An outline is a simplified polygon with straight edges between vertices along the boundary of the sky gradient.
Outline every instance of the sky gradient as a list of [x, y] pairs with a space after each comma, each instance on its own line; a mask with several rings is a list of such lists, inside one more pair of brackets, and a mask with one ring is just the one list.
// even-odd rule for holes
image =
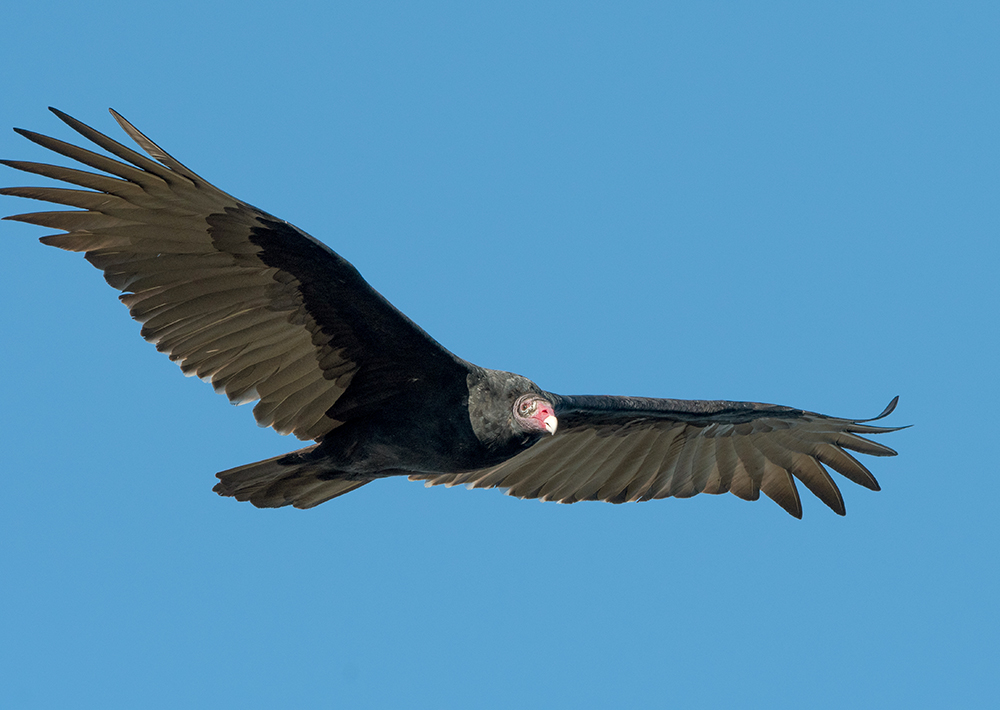
[[[73, 141], [76, 135], [45, 110], [50, 104], [127, 143], [106, 109], [112, 106], [183, 163], [229, 193], [298, 225], [349, 259], [373, 286], [453, 352], [480, 365], [519, 372], [553, 392], [765, 401], [846, 417], [873, 417], [897, 393], [901, 404], [886, 424], [914, 427], [877, 438], [901, 455], [865, 461], [884, 489], [875, 494], [838, 477], [849, 513], [841, 519], [803, 489], [804, 520], [797, 522], [767, 498], [750, 504], [729, 495], [622, 505], [559, 505], [396, 480], [381, 481], [310, 511], [260, 510], [213, 494], [214, 472], [298, 448], [299, 442], [256, 427], [248, 407], [236, 408], [143, 342], [116, 295], [81, 257], [38, 244], [43, 229], [3, 221], [4, 278], [0, 280], [3, 388], [0, 547], [0, 707], [218, 708], [973, 707], [996, 701], [1000, 634], [996, 460], [1000, 194], [1000, 7], [990, 3], [843, 2], [824, 9], [795, 3], [504, 3], [501, 8], [454, 2], [394, 3], [62, 3], [39, 0], [8, 19], [1, 47], [0, 158], [59, 160], [8, 130], [15, 125]], [[0, 196], [0, 214], [33, 211], [40, 204]], [[42, 180], [0, 167], [2, 185], [41, 184]]]

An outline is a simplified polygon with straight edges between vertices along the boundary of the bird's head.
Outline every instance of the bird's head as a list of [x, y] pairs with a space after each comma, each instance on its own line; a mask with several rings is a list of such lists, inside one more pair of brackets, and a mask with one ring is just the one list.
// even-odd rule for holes
[[541, 433], [555, 434], [559, 422], [555, 416], [553, 404], [539, 394], [530, 393], [521, 396], [514, 402], [513, 411], [514, 422], [526, 433]]

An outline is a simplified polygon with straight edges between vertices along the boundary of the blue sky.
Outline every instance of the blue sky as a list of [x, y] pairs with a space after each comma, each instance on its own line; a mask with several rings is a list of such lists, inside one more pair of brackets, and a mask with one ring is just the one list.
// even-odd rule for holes
[[[44, 109], [51, 104], [120, 139], [106, 108], [114, 107], [180, 160], [222, 188], [305, 229], [351, 260], [372, 284], [446, 346], [477, 364], [520, 372], [552, 391], [768, 401], [851, 418], [876, 415], [896, 393], [902, 398], [889, 423], [914, 427], [879, 439], [901, 456], [866, 461], [884, 489], [876, 494], [844, 481], [846, 519], [804, 494], [805, 518], [797, 522], [771, 502], [712, 496], [620, 506], [519, 501], [493, 491], [430, 489], [402, 480], [380, 482], [310, 511], [257, 509], [213, 494], [214, 472], [296, 448], [156, 353], [101, 278], [81, 257], [39, 245], [40, 228], [2, 223], [3, 512], [0, 516], [0, 706], [21, 708], [334, 707], [355, 708], [815, 707], [973, 707], [996, 699], [1000, 632], [996, 461], [1000, 174], [1000, 11], [994, 3], [503, 3], [202, 3], [37, 2], [4, 19], [0, 155], [46, 161], [47, 154], [6, 129], [15, 125], [69, 139], [74, 135]], [[0, 213], [28, 212], [34, 205], [4, 196]], [[38, 182], [3, 168], [3, 185]]]

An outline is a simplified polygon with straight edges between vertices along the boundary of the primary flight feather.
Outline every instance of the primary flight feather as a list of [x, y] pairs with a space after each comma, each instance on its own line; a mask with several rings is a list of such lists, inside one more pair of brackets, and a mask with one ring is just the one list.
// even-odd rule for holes
[[[256, 422], [316, 443], [301, 450], [218, 473], [217, 492], [264, 507], [312, 507], [383, 476], [404, 475], [433, 484], [505, 488], [510, 495], [569, 503], [584, 500], [623, 502], [728, 492], [753, 501], [763, 492], [796, 518], [803, 512], [794, 478], [841, 516], [845, 511], [842, 495], [825, 466], [874, 491], [878, 482], [848, 451], [882, 457], [896, 452], [861, 436], [897, 430], [776, 405], [742, 402], [557, 395], [516, 374], [478, 367], [451, 354], [371, 287], [351, 264], [307, 233], [216, 188], [171, 157], [113, 110], [119, 125], [150, 157], [138, 153], [60, 111], [51, 109], [67, 125], [115, 158], [46, 136], [15, 128], [25, 138], [96, 171], [4, 159], [5, 165], [83, 188], [11, 187], [0, 193], [79, 208], [17, 215], [8, 218], [60, 230], [41, 242], [80, 253], [103, 273], [142, 328], [141, 335], [179, 364], [183, 371], [206, 380], [236, 403], [255, 401]], [[894, 399], [875, 421], [894, 410]]]

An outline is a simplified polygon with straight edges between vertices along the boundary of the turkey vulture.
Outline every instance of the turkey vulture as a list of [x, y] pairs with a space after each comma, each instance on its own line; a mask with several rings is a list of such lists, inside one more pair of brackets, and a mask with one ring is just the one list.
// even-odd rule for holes
[[898, 397], [874, 420], [850, 420], [764, 403], [554, 395], [520, 375], [480, 367], [455, 357], [372, 288], [353, 266], [324, 244], [284, 221], [226, 194], [182, 165], [112, 110], [115, 120], [152, 160], [53, 108], [63, 122], [115, 158], [30, 131], [14, 129], [29, 140], [99, 172], [32, 162], [3, 160], [7, 166], [81, 187], [13, 187], [0, 192], [80, 209], [14, 215], [7, 218], [62, 231], [40, 239], [42, 243], [80, 253], [103, 274], [142, 327], [141, 334], [188, 373], [209, 381], [235, 403], [258, 402], [252, 411], [259, 425], [315, 443], [303, 449], [221, 472], [214, 491], [262, 507], [312, 507], [382, 477], [402, 475], [434, 485], [504, 488], [512, 496], [564, 502], [600, 500], [616, 503], [729, 491], [751, 501], [762, 492], [795, 517], [802, 517], [795, 477], [839, 515], [845, 512], [843, 497], [825, 465], [868, 489], [880, 489], [873, 475], [846, 450], [878, 456], [896, 455], [894, 450], [859, 436], [898, 430], [867, 423], [889, 415]]

